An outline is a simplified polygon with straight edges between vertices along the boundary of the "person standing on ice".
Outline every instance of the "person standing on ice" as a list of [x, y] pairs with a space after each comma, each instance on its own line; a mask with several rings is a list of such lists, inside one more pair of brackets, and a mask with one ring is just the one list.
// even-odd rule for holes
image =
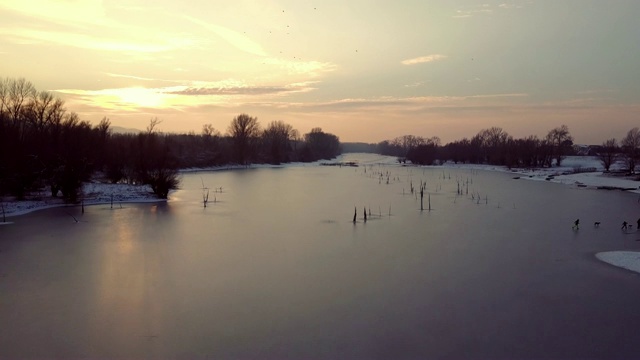
[[638, 218], [637, 223], [636, 231], [640, 231], [640, 218]]
[[625, 230], [626, 232], [627, 228], [627, 222], [625, 221], [623, 221], [622, 225], [621, 230]]
[[577, 230], [579, 229], [579, 219], [576, 219], [573, 226], [572, 225], [572, 229]]

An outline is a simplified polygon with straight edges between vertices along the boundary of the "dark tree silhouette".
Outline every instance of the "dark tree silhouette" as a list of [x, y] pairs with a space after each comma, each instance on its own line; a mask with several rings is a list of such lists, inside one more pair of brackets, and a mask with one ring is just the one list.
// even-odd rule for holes
[[631, 173], [635, 173], [635, 168], [637, 164], [640, 160], [640, 130], [637, 126], [628, 131], [626, 136], [622, 139], [621, 143], [628, 171]]
[[202, 134], [205, 138], [210, 137], [218, 137], [220, 136], [220, 132], [217, 130], [216, 130], [212, 124], [204, 124], [202, 130]]
[[171, 152], [171, 137], [161, 135], [156, 132], [155, 128], [161, 121], [154, 117], [150, 122], [145, 133], [139, 134], [137, 139], [138, 151], [138, 158], [136, 171], [139, 181], [145, 184], [149, 184], [154, 192], [159, 198], [166, 199], [170, 190], [177, 188], [179, 184], [177, 166], [177, 164]]
[[310, 133], [304, 134], [304, 145], [301, 156], [303, 161], [313, 161], [321, 159], [330, 159], [335, 157], [341, 153], [339, 138], [335, 135], [323, 132], [321, 128], [313, 128]]
[[600, 161], [605, 169], [605, 172], [609, 172], [611, 167], [616, 161], [619, 155], [620, 150], [617, 141], [614, 137], [603, 142], [599, 150], [597, 155]]
[[295, 135], [295, 131], [292, 126], [281, 121], [273, 121], [267, 126], [262, 135], [263, 143], [269, 163], [276, 164], [290, 161], [292, 149], [291, 143]]
[[415, 164], [428, 165], [433, 165], [440, 156], [440, 139], [437, 137], [433, 137], [422, 142], [424, 143], [411, 148], [408, 152], [406, 156], [407, 160], [408, 160]]
[[550, 130], [546, 137], [546, 140], [552, 148], [552, 156], [556, 161], [556, 165], [560, 167], [561, 162], [570, 151], [573, 144], [573, 137], [570, 135], [568, 127], [565, 125]]
[[260, 135], [260, 127], [256, 118], [245, 114], [241, 114], [235, 117], [229, 126], [228, 133], [232, 140], [237, 163], [242, 164], [247, 164], [251, 159], [254, 154], [253, 152]]
[[511, 137], [502, 128], [496, 127], [491, 127], [493, 128], [481, 130], [472, 140], [481, 148], [481, 157], [480, 162], [499, 165], [506, 165], [507, 147], [507, 143]]
[[426, 165], [433, 165], [438, 158], [439, 154], [437, 145], [432, 144], [424, 144], [413, 148], [408, 152], [407, 156], [407, 160], [408, 160], [415, 164]]

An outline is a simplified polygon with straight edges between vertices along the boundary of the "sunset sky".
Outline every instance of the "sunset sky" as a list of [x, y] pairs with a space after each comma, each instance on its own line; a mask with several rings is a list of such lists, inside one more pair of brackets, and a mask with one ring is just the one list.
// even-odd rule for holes
[[376, 0], [231, 0], [125, 0], [3, 0], [0, 4], [0, 77], [26, 78], [40, 90], [55, 91], [81, 119], [96, 123], [106, 116], [116, 126], [144, 129], [152, 117], [162, 120], [159, 130], [169, 132], [201, 131], [203, 124], [210, 123], [223, 134], [233, 117], [243, 112], [256, 117], [263, 126], [274, 120], [286, 121], [304, 134], [315, 126], [339, 136], [342, 141], [376, 142], [407, 134], [442, 137], [443, 143], [472, 136], [485, 127], [499, 126], [517, 138], [529, 135], [544, 136], [548, 130], [566, 123], [578, 143], [600, 143], [611, 136], [620, 139], [633, 126], [640, 126], [640, 0], [501, 0], [497, 1], [443, 0], [380, 1]]

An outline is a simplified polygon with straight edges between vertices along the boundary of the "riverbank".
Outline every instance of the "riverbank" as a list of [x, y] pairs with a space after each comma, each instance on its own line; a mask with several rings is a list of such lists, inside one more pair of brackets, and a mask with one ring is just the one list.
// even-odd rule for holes
[[[84, 205], [107, 204], [113, 203], [115, 207], [122, 203], [141, 202], [151, 202], [166, 201], [157, 198], [148, 185], [113, 184], [109, 183], [89, 182], [82, 185], [82, 202]], [[52, 197], [50, 193], [45, 191], [41, 191], [30, 195], [26, 200], [18, 200], [8, 197], [2, 199], [2, 207], [6, 217], [16, 216], [26, 214], [38, 210], [56, 207], [73, 206], [79, 206], [76, 204], [66, 204], [60, 197]], [[0, 221], [3, 214], [0, 208]]]
[[[113, 203], [115, 207], [122, 203], [162, 202], [167, 200], [157, 198], [149, 185], [115, 184], [94, 180], [83, 184], [81, 203], [87, 205], [108, 204]], [[4, 216], [11, 217], [22, 215], [39, 210], [57, 207], [74, 207], [80, 204], [66, 204], [62, 198], [54, 197], [46, 189], [31, 194], [24, 200], [17, 200], [13, 197], [0, 198], [0, 225]], [[263, 164], [241, 165], [229, 165], [216, 167], [180, 169], [180, 173], [189, 173], [236, 170], [245, 169], [286, 167], [297, 166], [317, 166], [320, 161], [308, 163], [291, 163], [279, 165]]]

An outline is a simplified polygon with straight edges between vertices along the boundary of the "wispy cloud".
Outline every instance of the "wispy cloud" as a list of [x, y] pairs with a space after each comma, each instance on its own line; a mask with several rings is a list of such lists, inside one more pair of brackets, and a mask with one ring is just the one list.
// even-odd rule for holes
[[[281, 85], [251, 85], [238, 80], [230, 79], [216, 82], [193, 82], [188, 85], [182, 85], [162, 87], [133, 87], [111, 88], [95, 90], [71, 89], [59, 89], [54, 91], [63, 95], [74, 103], [105, 109], [118, 109], [128, 111], [145, 108], [166, 109], [185, 109], [200, 107], [204, 105], [214, 105], [223, 107], [258, 102], [269, 102], [290, 94], [309, 92], [315, 90], [313, 86], [314, 82], [304, 82]], [[152, 81], [163, 81], [156, 79], [141, 78]], [[120, 76], [121, 77], [139, 79], [138, 77]]]
[[399, 97], [387, 96], [371, 98], [348, 98], [319, 103], [311, 103], [300, 105], [307, 107], [335, 108], [346, 109], [367, 109], [374, 110], [384, 108], [398, 108], [407, 110], [413, 108], [426, 108], [435, 106], [440, 107], [452, 106], [453, 107], [460, 106], [464, 104], [474, 104], [474, 106], [494, 106], [501, 103], [509, 103], [518, 98], [523, 99], [528, 97], [529, 95], [525, 93], [506, 93], [504, 94], [488, 94], [457, 96], [431, 96]]
[[220, 95], [281, 95], [287, 93], [295, 93], [312, 91], [314, 88], [310, 86], [312, 82], [307, 82], [303, 83], [298, 83], [281, 86], [253, 86], [247, 85], [225, 86], [214, 86], [192, 87], [187, 87], [183, 89], [167, 92], [176, 95], [197, 96]]
[[104, 9], [103, 2], [99, 0], [67, 1], [27, 0], [22, 1], [10, 1], [0, 4], [0, 8], [10, 13], [19, 14], [28, 18], [34, 18], [64, 25], [77, 25], [81, 24], [89, 26], [103, 25], [107, 22]]
[[0, 28], [0, 36], [17, 43], [44, 43], [75, 47], [86, 49], [109, 51], [134, 52], [151, 53], [166, 51], [177, 49], [174, 45], [169, 43], [165, 40], [159, 41], [136, 41], [97, 37], [68, 32], [54, 31], [44, 31], [28, 29], [14, 28]]
[[285, 70], [290, 75], [295, 75], [304, 74], [310, 76], [317, 76], [323, 73], [334, 71], [337, 67], [336, 65], [328, 62], [312, 61], [307, 61], [299, 60], [299, 61], [277, 58], [266, 58], [263, 62], [269, 65], [273, 65]]
[[8, 21], [0, 22], [0, 41], [22, 44], [45, 44], [94, 50], [133, 53], [155, 53], [191, 47], [195, 44], [191, 39], [161, 30], [151, 32], [146, 28], [137, 25], [133, 25], [107, 17], [102, 1], [90, 0], [80, 2], [35, 0], [27, 0], [0, 4], [0, 13], [7, 14]]
[[233, 46], [242, 51], [259, 56], [267, 56], [267, 54], [260, 44], [256, 43], [248, 37], [236, 31], [197, 19], [190, 16], [184, 15], [183, 17], [189, 21], [202, 27], [212, 32]]
[[468, 18], [478, 14], [483, 14], [487, 15], [493, 13], [493, 11], [488, 4], [483, 4], [483, 5], [476, 7], [472, 9], [458, 9], [453, 17], [456, 18]]
[[117, 88], [94, 90], [72, 89], [59, 89], [54, 91], [63, 94], [73, 103], [79, 103], [105, 109], [134, 110], [138, 108], [147, 108], [164, 109], [173, 107], [169, 100], [171, 99], [160, 89], [152, 89], [141, 87], [131, 87], [127, 88]]
[[431, 62], [445, 59], [447, 57], [446, 55], [438, 54], [431, 54], [433, 55], [428, 55], [409, 59], [407, 59], [400, 62], [404, 65], [412, 65]]
[[426, 83], [422, 81], [418, 81], [411, 84], [407, 84], [403, 86], [405, 87], [410, 88], [420, 87], [424, 85]]
[[135, 76], [131, 75], [121, 74], [109, 73], [105, 73], [107, 76], [115, 78], [120, 78], [136, 80], [154, 82], [159, 82], [180, 83], [184, 83], [184, 81], [176, 80], [172, 80], [153, 78]]
[[509, 2], [502, 3], [496, 6], [491, 6], [493, 5], [485, 3], [471, 7], [457, 9], [455, 13], [452, 17], [455, 18], [469, 18], [476, 15], [489, 15], [493, 14], [496, 10], [500, 10], [519, 9], [524, 7], [525, 3], [530, 4], [530, 1], [513, 1]]
[[[523, 8], [525, 3], [521, 2], [520, 3], [512, 2], [510, 3], [502, 3], [497, 6], [501, 9], [518, 9]], [[530, 5], [531, 1], [530, 1], [525, 2]]]

